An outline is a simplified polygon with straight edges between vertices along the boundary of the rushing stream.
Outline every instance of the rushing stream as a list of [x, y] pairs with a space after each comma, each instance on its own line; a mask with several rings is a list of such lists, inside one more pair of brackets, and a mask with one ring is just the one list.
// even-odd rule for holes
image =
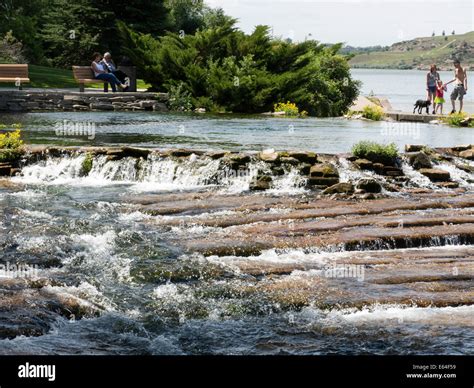
[[[343, 183], [376, 176], [384, 186], [381, 198], [369, 201], [322, 197], [306, 186], [306, 180], [293, 165], [285, 166], [282, 174], [274, 176], [271, 189], [260, 192], [248, 191], [252, 180], [267, 166], [261, 161], [250, 161], [243, 174], [232, 175], [219, 158], [193, 154], [177, 158], [152, 154], [145, 160], [128, 157], [117, 160], [95, 154], [91, 171], [85, 176], [81, 171], [87, 154], [67, 155], [54, 155], [26, 164], [18, 176], [0, 181], [0, 242], [3, 264], [23, 262], [36, 272], [25, 278], [0, 280], [0, 354], [472, 354], [474, 350], [474, 174], [458, 167], [461, 163], [473, 167], [472, 162], [454, 159], [440, 162], [438, 167], [448, 171], [459, 189], [439, 187], [405, 162], [401, 167], [408, 179], [401, 190], [391, 190], [387, 179], [372, 172], [356, 170], [342, 154], [334, 160]], [[228, 135], [226, 148], [259, 150], [256, 142], [244, 144], [244, 136]], [[328, 277], [329, 271], [340, 267], [354, 269], [352, 277]], [[132, 136], [124, 127], [121, 133], [107, 142], [115, 145]], [[38, 129], [27, 134], [32, 139], [43, 139], [53, 134]], [[30, 127], [55, 115], [36, 115]], [[306, 138], [296, 136], [295, 148], [301, 148]], [[287, 140], [276, 137], [269, 142], [283, 146]], [[151, 140], [135, 134], [141, 146]], [[179, 141], [178, 146], [208, 147]], [[469, 135], [460, 133], [458, 144]], [[337, 128], [345, 132], [346, 121]], [[97, 137], [104, 143], [106, 134]], [[320, 144], [305, 148], [320, 149]], [[123, 118], [115, 112], [119, 124]], [[340, 148], [329, 151], [348, 152]]]

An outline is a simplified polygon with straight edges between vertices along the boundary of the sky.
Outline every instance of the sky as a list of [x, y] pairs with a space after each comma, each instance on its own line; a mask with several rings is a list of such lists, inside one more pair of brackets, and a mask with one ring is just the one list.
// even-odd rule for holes
[[388, 45], [404, 40], [431, 35], [433, 31], [439, 36], [444, 29], [448, 34], [454, 29], [458, 34], [474, 30], [474, 0], [329, 0], [204, 0], [209, 6], [223, 8], [227, 14], [239, 19], [238, 26], [247, 33], [251, 32], [257, 24], [265, 24], [273, 27], [273, 35], [299, 41], [310, 38], [326, 43], [342, 42], [348, 45], [357, 46]]

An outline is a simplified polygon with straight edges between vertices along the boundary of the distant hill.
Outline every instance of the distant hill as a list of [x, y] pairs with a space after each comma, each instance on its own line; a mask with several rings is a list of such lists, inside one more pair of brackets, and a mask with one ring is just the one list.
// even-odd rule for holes
[[378, 68], [401, 69], [428, 69], [431, 64], [435, 63], [439, 69], [444, 70], [452, 69], [452, 62], [454, 58], [458, 58], [465, 67], [474, 70], [474, 31], [460, 35], [453, 35], [418, 38], [412, 40], [399, 42], [387, 47], [383, 47], [378, 51], [359, 49], [352, 48], [348, 51], [355, 56], [350, 61], [352, 68]]

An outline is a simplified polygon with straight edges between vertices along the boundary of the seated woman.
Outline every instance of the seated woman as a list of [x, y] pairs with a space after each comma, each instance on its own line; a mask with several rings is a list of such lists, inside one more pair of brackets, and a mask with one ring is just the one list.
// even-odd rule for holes
[[103, 57], [102, 62], [106, 67], [110, 73], [114, 74], [120, 81], [123, 84], [130, 86], [130, 79], [127, 75], [127, 74], [122, 71], [117, 69], [110, 53], [106, 52]]
[[100, 53], [93, 53], [93, 61], [91, 67], [94, 73], [95, 78], [98, 79], [107, 81], [111, 86], [113, 92], [116, 92], [117, 90], [116, 86], [118, 86], [124, 90], [126, 90], [127, 86], [121, 83], [114, 74], [108, 73], [108, 70], [104, 64], [100, 63], [102, 57]]

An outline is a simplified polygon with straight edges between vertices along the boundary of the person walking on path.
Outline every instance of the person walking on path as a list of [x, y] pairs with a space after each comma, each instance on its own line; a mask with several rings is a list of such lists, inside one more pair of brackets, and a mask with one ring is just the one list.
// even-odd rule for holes
[[437, 70], [436, 64], [432, 64], [434, 65], [431, 65], [430, 70], [427, 74], [427, 76], [426, 80], [427, 84], [428, 100], [433, 103], [433, 112], [431, 113], [435, 114], [436, 108], [436, 104], [434, 101], [436, 93], [437, 87], [437, 82], [440, 78], [440, 76]]
[[468, 88], [467, 81], [467, 74], [466, 69], [462, 68], [460, 61], [456, 59], [454, 62], [454, 79], [446, 83], [446, 85], [455, 82], [455, 86], [451, 94], [452, 109], [451, 113], [456, 113], [456, 109], [455, 102], [459, 98], [460, 104], [459, 112], [461, 113], [463, 109], [463, 100], [464, 96], [467, 92]]

